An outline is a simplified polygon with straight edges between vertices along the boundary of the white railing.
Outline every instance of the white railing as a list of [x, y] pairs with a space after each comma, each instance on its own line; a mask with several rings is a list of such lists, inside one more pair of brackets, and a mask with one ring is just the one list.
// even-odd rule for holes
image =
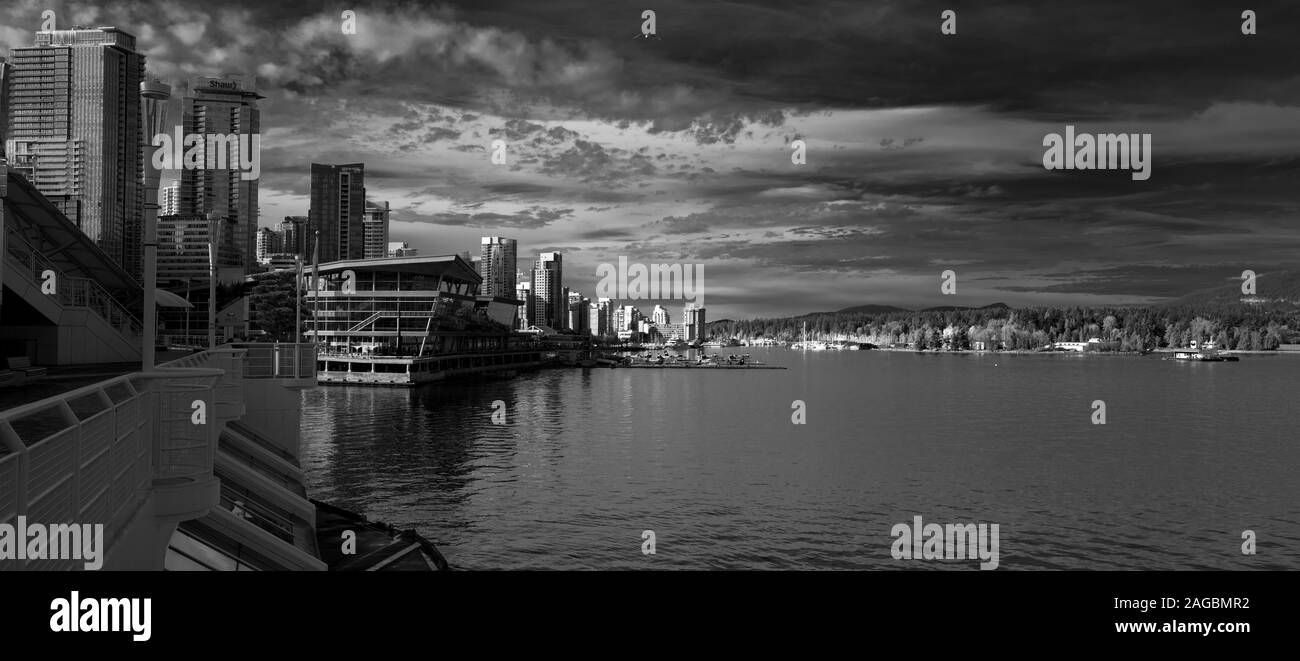
[[[19, 515], [34, 523], [104, 524], [104, 549], [111, 549], [152, 487], [199, 483], [212, 477], [218, 436], [224, 423], [243, 414], [243, 350], [225, 349], [197, 354], [159, 366], [155, 371], [121, 376], [0, 413], [0, 523], [14, 524]], [[84, 560], [54, 560], [0, 561], [0, 568], [56, 569], [83, 569]], [[195, 402], [203, 402], [207, 420], [197, 425]]]

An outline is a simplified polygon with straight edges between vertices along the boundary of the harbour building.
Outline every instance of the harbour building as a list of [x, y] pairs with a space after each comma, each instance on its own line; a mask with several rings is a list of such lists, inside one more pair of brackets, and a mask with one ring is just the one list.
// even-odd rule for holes
[[495, 297], [480, 297], [481, 275], [460, 255], [334, 261], [320, 265], [318, 286], [308, 289], [306, 306], [310, 311], [306, 335], [320, 347], [319, 380], [323, 383], [347, 383], [385, 385], [412, 385], [461, 373], [514, 369], [539, 363], [541, 354], [535, 349], [516, 349], [508, 322], [516, 314], [512, 304], [505, 310], [494, 310]]

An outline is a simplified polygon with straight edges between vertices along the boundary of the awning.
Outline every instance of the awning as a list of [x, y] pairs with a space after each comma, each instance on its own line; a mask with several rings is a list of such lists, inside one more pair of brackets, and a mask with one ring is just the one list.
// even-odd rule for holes
[[181, 308], [193, 308], [194, 305], [181, 296], [166, 290], [156, 289], [156, 304], [158, 307]]

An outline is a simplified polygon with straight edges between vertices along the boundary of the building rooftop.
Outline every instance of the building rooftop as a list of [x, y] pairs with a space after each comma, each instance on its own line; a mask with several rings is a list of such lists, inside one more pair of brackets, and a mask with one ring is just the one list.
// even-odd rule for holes
[[442, 276], [478, 284], [482, 281], [482, 277], [468, 262], [458, 255], [445, 255], [443, 256], [426, 256], [395, 258], [391, 257], [355, 260], [343, 260], [321, 264], [319, 267], [322, 274], [336, 273], [348, 270], [359, 271], [377, 271], [396, 272], [437, 277]]

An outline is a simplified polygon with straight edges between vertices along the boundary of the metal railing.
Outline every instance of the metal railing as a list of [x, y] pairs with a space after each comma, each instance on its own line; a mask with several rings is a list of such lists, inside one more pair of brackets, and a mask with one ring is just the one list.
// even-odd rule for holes
[[[202, 481], [213, 476], [217, 439], [223, 422], [242, 413], [243, 351], [228, 349], [201, 353], [158, 366], [154, 371], [120, 376], [33, 403], [0, 412], [0, 523], [13, 523], [19, 515], [42, 524], [70, 523], [105, 524], [105, 548], [111, 548], [151, 487]], [[32, 569], [82, 569], [85, 560], [0, 561], [0, 570], [16, 566]], [[197, 401], [206, 403], [206, 419], [199, 425]]]
[[36, 287], [41, 287], [45, 280], [43, 273], [48, 270], [55, 274], [55, 299], [64, 306], [88, 309], [94, 312], [120, 332], [130, 337], [138, 338], [143, 335], [141, 322], [99, 284], [92, 279], [66, 275], [16, 231], [11, 229], [6, 232], [6, 258], [11, 259], [21, 266], [18, 270]]
[[258, 379], [271, 378], [294, 379], [316, 379], [316, 343], [232, 343], [229, 347], [246, 352], [243, 373], [245, 378]]

